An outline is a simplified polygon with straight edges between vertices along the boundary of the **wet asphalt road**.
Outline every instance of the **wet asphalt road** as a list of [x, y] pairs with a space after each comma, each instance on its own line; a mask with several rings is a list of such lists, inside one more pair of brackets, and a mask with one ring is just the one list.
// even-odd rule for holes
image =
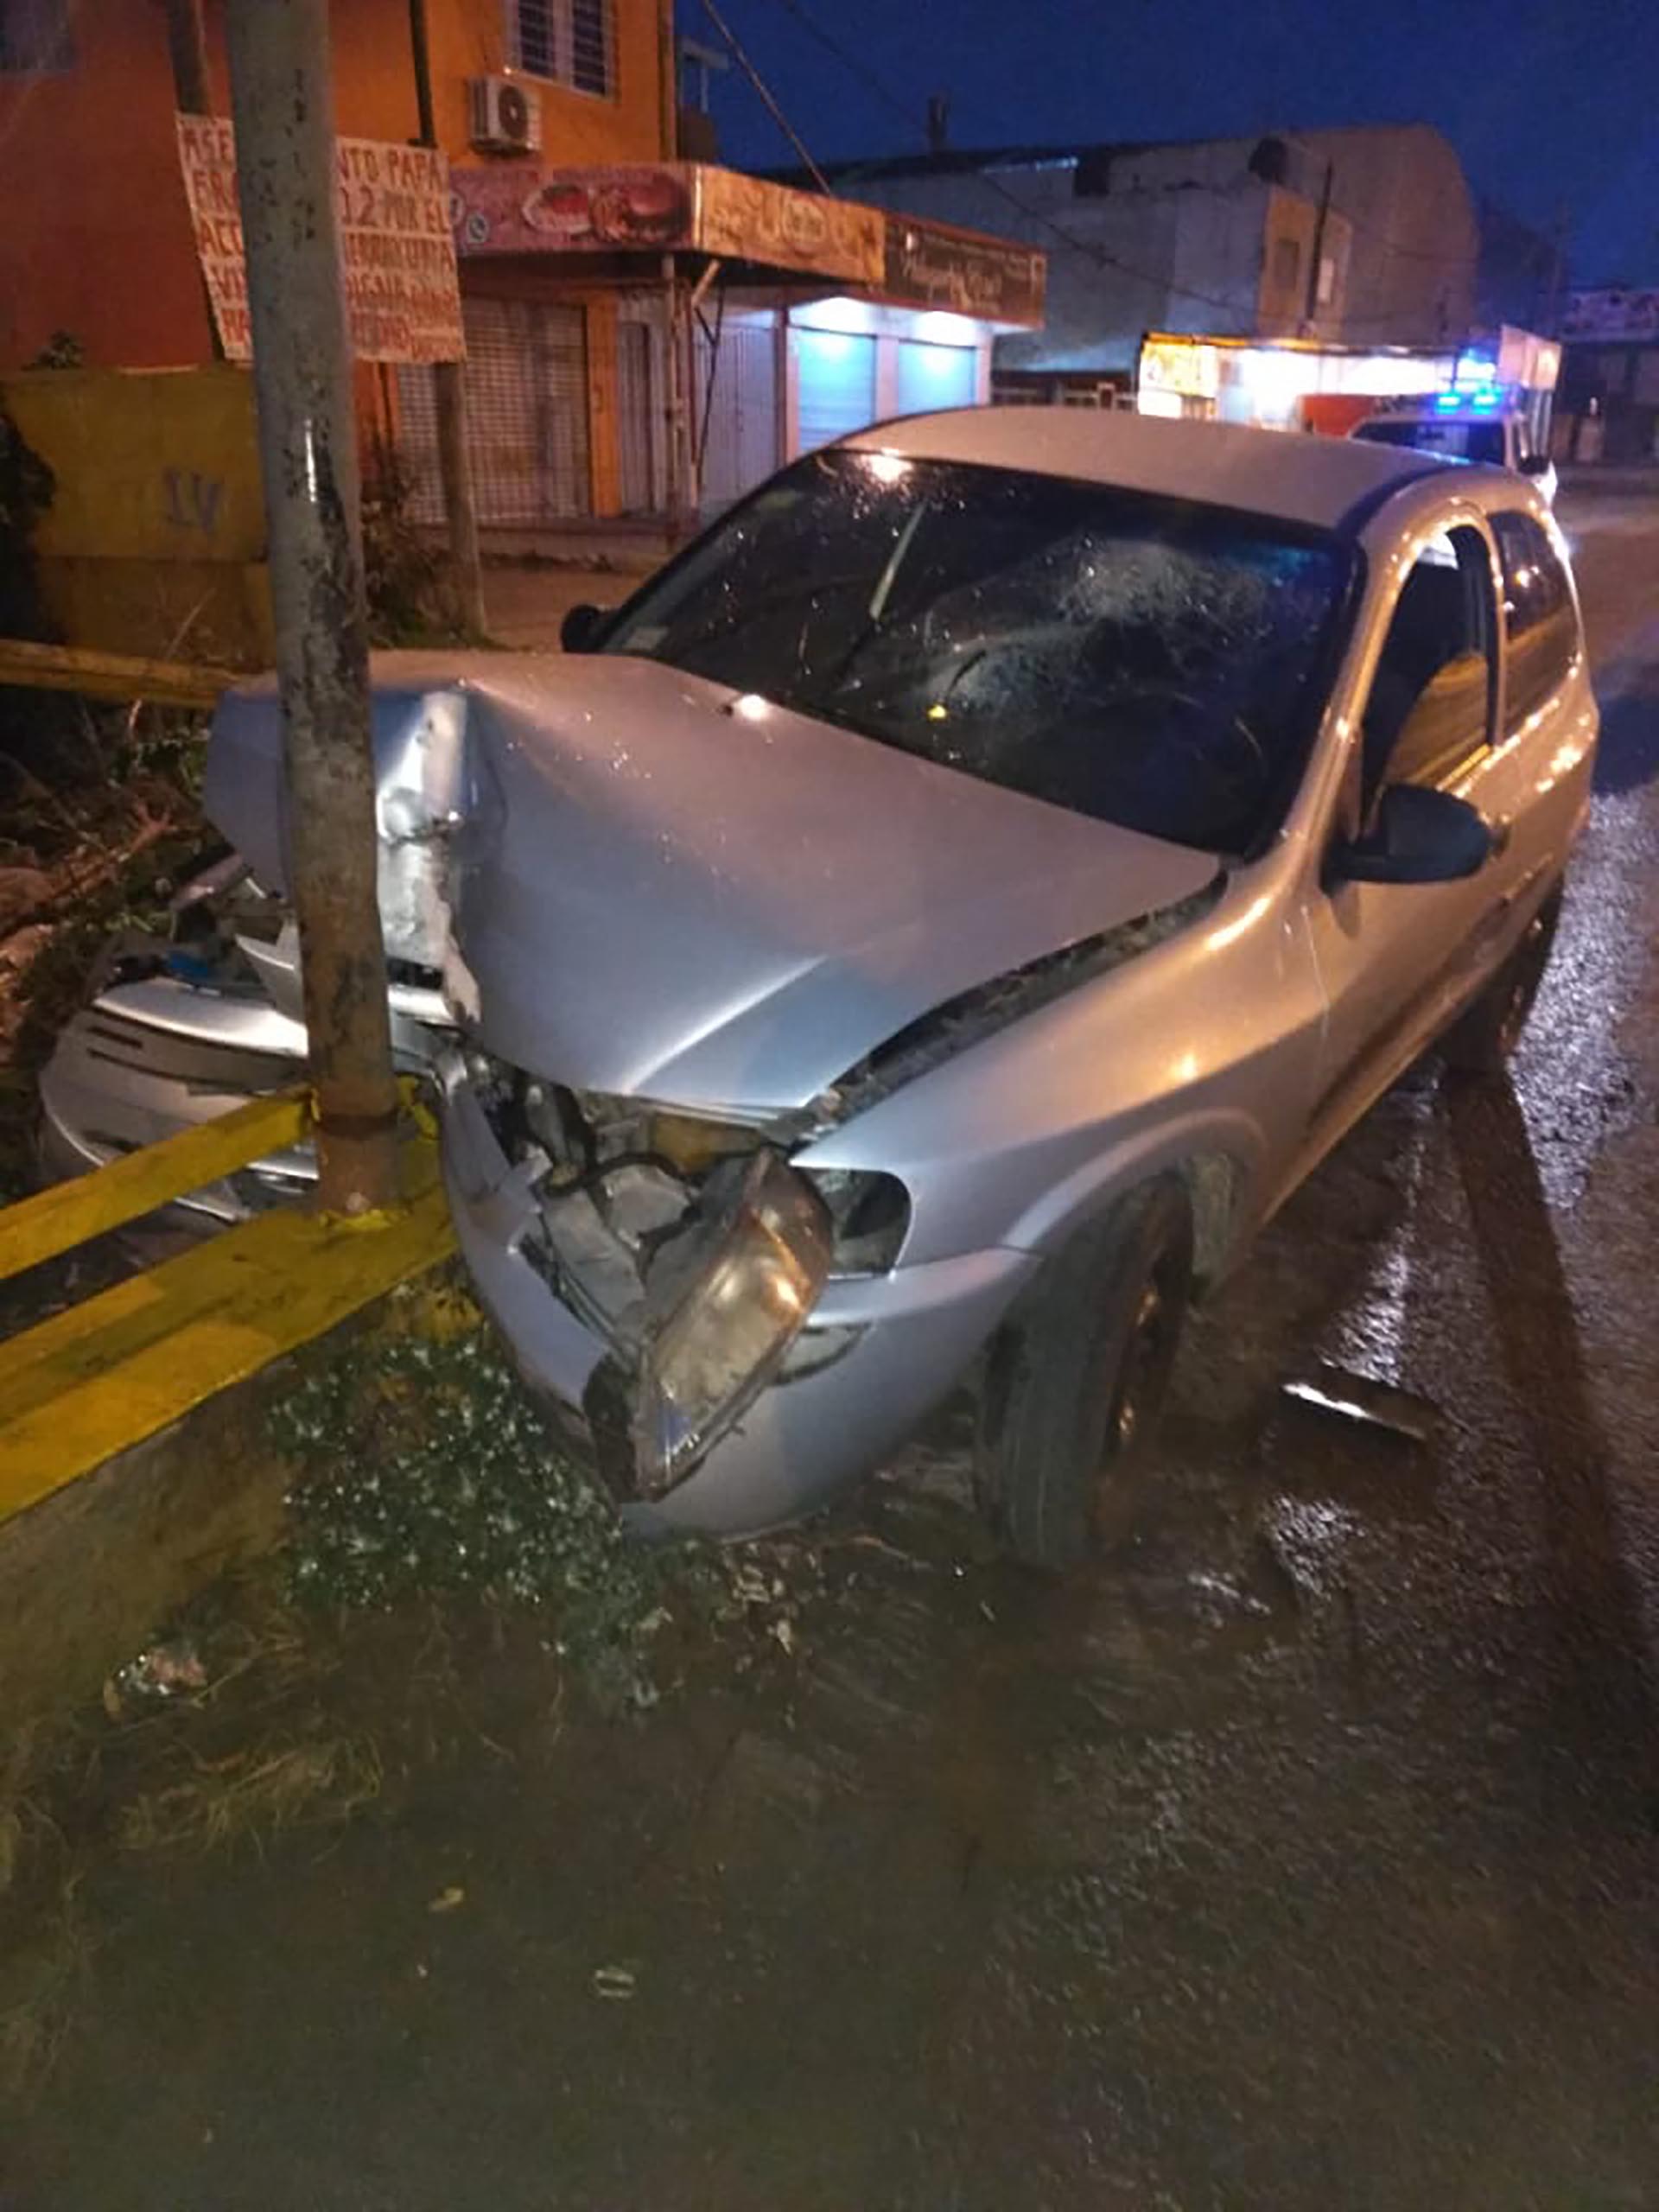
[[[1556, 955], [1510, 1089], [1455, 1088], [1427, 1066], [1388, 1098], [1294, 1203], [1192, 1340], [1168, 1433], [1167, 1476], [1138, 1542], [1112, 1569], [1058, 1597], [983, 1559], [960, 1502], [959, 1457], [945, 1431], [871, 1497], [860, 1582], [804, 1624], [798, 1666], [759, 1688], [695, 1691], [636, 1731], [571, 1725], [556, 1747], [519, 1715], [506, 1742], [333, 1843], [112, 1876], [92, 1997], [41, 2104], [0, 2154], [0, 2203], [31, 2207], [537, 2208], [1112, 2212], [1651, 2212], [1659, 2203], [1659, 512], [1608, 499], [1571, 513], [1607, 714], [1599, 795]], [[1316, 1351], [1424, 1395], [1440, 1424], [1423, 1450], [1285, 1404], [1278, 1382]], [[465, 1886], [465, 1907], [434, 1921], [426, 1903], [445, 1882]], [[594, 1994], [602, 1965], [635, 1976], [625, 2001]]]

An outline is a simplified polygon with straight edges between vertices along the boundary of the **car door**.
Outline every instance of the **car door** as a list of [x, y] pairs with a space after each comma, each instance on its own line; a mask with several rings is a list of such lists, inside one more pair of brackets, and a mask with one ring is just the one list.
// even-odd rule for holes
[[[1494, 548], [1481, 518], [1467, 508], [1449, 511], [1441, 527], [1422, 533], [1386, 616], [1382, 647], [1360, 715], [1358, 741], [1325, 847], [1324, 873], [1309, 904], [1308, 927], [1327, 1007], [1319, 1092], [1310, 1128], [1310, 1153], [1324, 1151], [1431, 1039], [1469, 989], [1502, 931], [1515, 886], [1502, 823], [1516, 802], [1511, 777], [1499, 764], [1497, 733], [1502, 693], [1500, 624], [1494, 584]], [[1373, 827], [1384, 790], [1400, 783], [1451, 791], [1498, 818], [1497, 849], [1476, 874], [1445, 882], [1382, 883], [1346, 880], [1340, 870], [1341, 844]]]
[[1516, 898], [1529, 909], [1559, 876], [1586, 803], [1595, 715], [1579, 611], [1558, 536], [1534, 514], [1519, 507], [1494, 512], [1491, 521], [1500, 563], [1504, 671], [1499, 741], [1481, 779], [1479, 804], [1500, 823], [1510, 841], [1507, 860]]

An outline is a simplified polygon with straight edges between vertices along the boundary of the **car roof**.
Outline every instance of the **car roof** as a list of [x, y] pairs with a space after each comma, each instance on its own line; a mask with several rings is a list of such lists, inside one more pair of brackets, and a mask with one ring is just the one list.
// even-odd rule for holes
[[1122, 486], [1336, 531], [1357, 531], [1393, 489], [1447, 467], [1440, 456], [1344, 438], [1066, 406], [991, 406], [905, 417], [872, 426], [842, 442], [850, 449], [995, 467]]

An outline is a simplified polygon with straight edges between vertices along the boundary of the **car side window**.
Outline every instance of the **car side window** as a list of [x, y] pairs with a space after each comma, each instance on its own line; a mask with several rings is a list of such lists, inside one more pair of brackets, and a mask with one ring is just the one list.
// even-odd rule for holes
[[1484, 538], [1473, 528], [1459, 526], [1426, 544], [1405, 580], [1390, 621], [1362, 721], [1362, 824], [1369, 825], [1382, 788], [1398, 783], [1438, 785], [1451, 781], [1491, 742], [1495, 683], [1495, 619], [1489, 559]]
[[1530, 514], [1507, 511], [1492, 517], [1503, 584], [1503, 623], [1506, 644], [1505, 731], [1512, 735], [1559, 691], [1567, 680], [1578, 648], [1578, 632], [1567, 575], [1545, 531]]

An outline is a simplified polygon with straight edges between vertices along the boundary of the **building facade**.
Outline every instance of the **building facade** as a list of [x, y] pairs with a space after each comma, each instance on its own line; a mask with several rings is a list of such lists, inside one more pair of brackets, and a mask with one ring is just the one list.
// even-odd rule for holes
[[1614, 286], [1576, 290], [1568, 296], [1562, 322], [1565, 349], [1561, 405], [1557, 422], [1558, 457], [1574, 463], [1637, 466], [1659, 462], [1659, 289]]
[[[22, 366], [60, 330], [73, 335], [91, 365], [156, 367], [194, 365], [212, 359], [212, 341], [179, 169], [167, 9], [162, 0], [100, 0], [95, 8], [63, 0], [0, 0], [0, 181], [10, 214], [0, 232], [0, 369]], [[671, 81], [664, 76], [663, 0], [430, 0], [427, 35], [437, 138], [453, 163], [474, 160], [470, 81], [521, 71], [537, 92], [543, 137], [571, 162], [626, 162], [660, 158], [671, 130]], [[344, 135], [395, 141], [414, 139], [419, 122], [408, 0], [335, 0], [331, 18], [336, 127]], [[206, 0], [202, 10], [211, 105], [229, 114], [221, 0]]]
[[1480, 239], [1475, 205], [1454, 151], [1438, 132], [1423, 126], [1362, 128], [1178, 143], [1008, 148], [980, 154], [950, 150], [842, 166], [834, 181], [863, 200], [1027, 240], [1048, 253], [1048, 308], [1043, 328], [1001, 340], [995, 362], [1000, 390], [1078, 398], [1127, 383], [1147, 331], [1415, 346], [1441, 345], [1469, 328], [1473, 313]]
[[[429, 80], [435, 137], [449, 161], [466, 348], [469, 431], [480, 524], [502, 545], [632, 518], [682, 522], [732, 496], [828, 429], [875, 419], [898, 391], [985, 397], [994, 333], [1040, 316], [1041, 254], [932, 231], [932, 253], [894, 257], [886, 216], [678, 158], [671, 0], [426, 0], [423, 55], [416, 54], [409, 0], [332, 0], [334, 124], [341, 136], [405, 143], [418, 137], [420, 67]], [[0, 182], [10, 213], [0, 232], [0, 372], [66, 353], [99, 368], [184, 368], [213, 360], [213, 338], [181, 170], [174, 116], [181, 103], [168, 32], [199, 40], [210, 111], [230, 112], [220, 0], [0, 0]], [[359, 365], [361, 427], [402, 457], [416, 519], [438, 520], [436, 423], [430, 370]]]
[[[23, 366], [65, 336], [91, 366], [181, 368], [211, 361], [214, 345], [181, 173], [174, 118], [177, 103], [164, 0], [101, 0], [95, 9], [57, 0], [0, 0], [0, 185], [12, 215], [0, 233], [0, 370]], [[454, 166], [477, 161], [473, 85], [493, 77], [520, 79], [531, 91], [543, 137], [572, 161], [623, 162], [658, 159], [673, 130], [664, 0], [432, 0], [426, 10], [427, 54], [437, 138]], [[616, 439], [593, 429], [612, 420], [616, 305], [608, 289], [580, 280], [519, 285], [505, 298], [488, 272], [463, 270], [463, 305], [486, 464], [499, 458], [505, 415], [534, 419], [535, 435], [505, 435], [535, 479], [537, 512], [604, 516], [620, 512], [625, 496]], [[335, 0], [330, 20], [336, 127], [342, 135], [403, 143], [418, 136], [416, 67], [408, 0]], [[431, 421], [430, 374], [359, 367], [359, 413], [370, 435], [410, 435], [419, 451]], [[229, 114], [222, 0], [206, 0], [200, 11], [211, 109]]]

